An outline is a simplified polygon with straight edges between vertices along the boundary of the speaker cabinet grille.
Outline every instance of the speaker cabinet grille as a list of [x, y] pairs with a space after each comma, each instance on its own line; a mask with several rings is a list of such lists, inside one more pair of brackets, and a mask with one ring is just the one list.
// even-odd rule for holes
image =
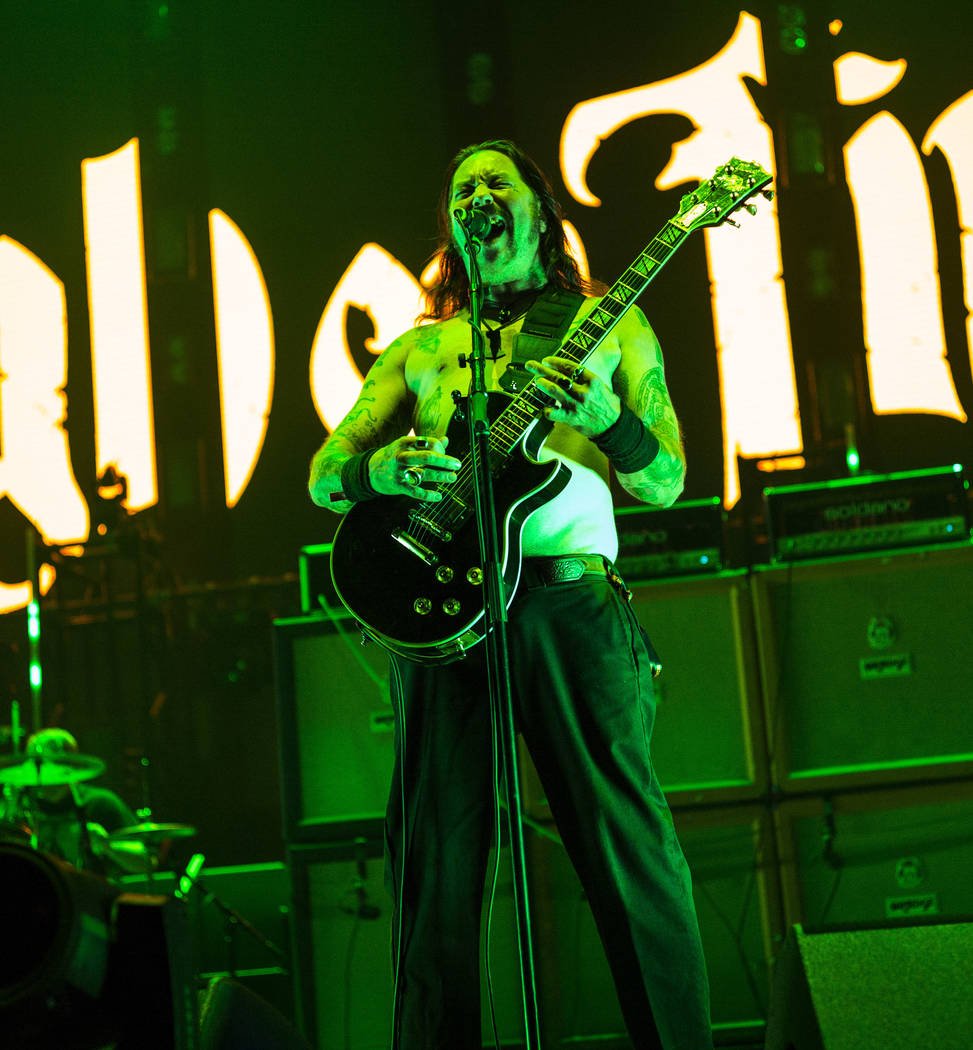
[[973, 1000], [969, 992], [969, 960], [973, 954], [973, 924], [951, 924], [885, 929], [865, 929], [807, 935], [798, 925], [789, 935], [774, 974], [773, 1004], [767, 1027], [766, 1050], [912, 1050], [934, 1047], [938, 1050], [968, 1050], [973, 1024]]
[[373, 837], [380, 836], [393, 764], [393, 714], [388, 692], [388, 657], [384, 650], [373, 643], [363, 647], [351, 619], [314, 616], [275, 621], [276, 685], [280, 733], [282, 798], [285, 836], [291, 842], [347, 839], [362, 834]]
[[[360, 840], [356, 843], [293, 846], [288, 853], [293, 883], [295, 952], [301, 1027], [306, 1036], [315, 1038], [320, 1050], [348, 1046], [361, 1050], [386, 1050], [390, 1043], [393, 991], [391, 941], [392, 902], [384, 887], [383, 847], [380, 842]], [[522, 1043], [524, 1037], [518, 950], [509, 851], [502, 849], [491, 924], [491, 967], [498, 1031], [503, 1043]], [[485, 968], [481, 966], [482, 1033], [484, 1045], [493, 1045], [493, 1033], [488, 1010]], [[481, 940], [481, 963], [486, 939], [486, 910], [484, 906]]]
[[652, 746], [654, 766], [671, 803], [756, 796], [766, 783], [763, 755], [763, 730], [751, 606], [746, 574], [725, 572], [718, 577], [640, 584], [633, 587], [633, 608], [659, 654], [663, 669], [656, 682], [657, 711]]
[[828, 798], [795, 799], [782, 804], [777, 811], [781, 872], [787, 920], [813, 930], [838, 924], [869, 922], [886, 923], [973, 917], [973, 830], [973, 782], [839, 795]]
[[293, 932], [297, 977], [299, 1025], [305, 1036], [321, 1049], [351, 1046], [358, 1050], [388, 1050], [391, 1032], [392, 972], [390, 943], [391, 902], [383, 886], [382, 845], [377, 841], [364, 842], [292, 847], [288, 855], [293, 887]]
[[753, 583], [772, 775], [785, 790], [808, 790], [818, 786], [832, 787], [835, 776], [851, 783], [872, 783], [973, 773], [973, 720], [970, 703], [970, 683], [973, 679], [973, 647], [969, 643], [969, 597], [973, 590], [973, 547], [892, 555], [877, 555], [754, 572]]

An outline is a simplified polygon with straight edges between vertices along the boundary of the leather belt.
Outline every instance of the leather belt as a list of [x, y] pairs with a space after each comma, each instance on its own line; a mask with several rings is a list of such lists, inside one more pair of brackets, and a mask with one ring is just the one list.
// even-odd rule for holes
[[524, 583], [529, 587], [548, 586], [559, 583], [575, 581], [587, 575], [609, 576], [606, 561], [602, 555], [590, 554], [573, 554], [553, 557], [527, 557], [523, 559], [522, 566]]

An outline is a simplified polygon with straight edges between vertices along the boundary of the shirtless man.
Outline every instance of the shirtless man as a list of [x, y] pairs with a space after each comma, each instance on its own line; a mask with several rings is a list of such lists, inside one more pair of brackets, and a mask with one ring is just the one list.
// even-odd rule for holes
[[[608, 477], [610, 461], [625, 489], [647, 504], [670, 505], [683, 489], [685, 465], [678, 424], [667, 392], [659, 344], [642, 312], [633, 305], [578, 376], [571, 361], [554, 355], [526, 365], [554, 402], [544, 413], [555, 424], [541, 455], [566, 460], [572, 473], [567, 487], [530, 517], [523, 531], [524, 568], [508, 627], [516, 715], [562, 836], [595, 915], [634, 1047], [709, 1050], [708, 986], [691, 893], [690, 877], [648, 751], [654, 708], [649, 654], [641, 630], [609, 566], [618, 549]], [[497, 389], [529, 305], [546, 285], [586, 290], [565, 250], [560, 210], [537, 166], [513, 144], [500, 139], [462, 150], [448, 167], [441, 203], [440, 284], [430, 293], [432, 323], [414, 328], [392, 343], [373, 364], [356, 404], [313, 458], [308, 491], [318, 505], [345, 513], [355, 500], [402, 494], [435, 503], [441, 494], [417, 482], [450, 485], [461, 465], [444, 443], [454, 389], [469, 390], [469, 372], [458, 367], [458, 356], [469, 349], [467, 256], [452, 210], [482, 208], [494, 220], [478, 257], [485, 293], [485, 327], [499, 329], [500, 357], [488, 367], [489, 389]], [[396, 1047], [478, 1050], [481, 1045], [478, 942], [485, 867], [493, 829], [490, 725], [482, 645], [462, 661], [429, 668], [393, 656], [391, 677], [396, 708], [396, 768], [387, 816], [390, 884], [395, 900], [399, 1013]], [[598, 302], [589, 295], [575, 323]]]

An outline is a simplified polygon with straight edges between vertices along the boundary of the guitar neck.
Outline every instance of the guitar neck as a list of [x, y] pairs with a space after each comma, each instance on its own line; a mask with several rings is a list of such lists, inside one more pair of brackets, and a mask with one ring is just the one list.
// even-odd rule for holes
[[[596, 351], [618, 322], [644, 291], [688, 235], [690, 231], [670, 220], [665, 225], [601, 299], [557, 352], [558, 356], [572, 360], [580, 369]], [[528, 428], [541, 414], [549, 400], [532, 379], [518, 397], [495, 420], [491, 446], [501, 453], [509, 452]]]

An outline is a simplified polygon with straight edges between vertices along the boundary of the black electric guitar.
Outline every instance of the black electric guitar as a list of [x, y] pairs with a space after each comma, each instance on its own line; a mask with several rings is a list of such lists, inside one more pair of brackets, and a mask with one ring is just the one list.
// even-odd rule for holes
[[[419, 502], [404, 494], [358, 503], [345, 516], [335, 534], [332, 553], [332, 575], [337, 594], [368, 635], [393, 652], [417, 661], [445, 661], [462, 655], [485, 636], [484, 589], [474, 506], [473, 467], [466, 421], [459, 408], [448, 425], [449, 453], [463, 462], [455, 484], [437, 486], [443, 497], [438, 503]], [[489, 394], [490, 446], [507, 605], [513, 598], [521, 572], [521, 533], [528, 516], [566, 487], [571, 470], [558, 459], [540, 463], [536, 457], [552, 426], [541, 414], [550, 401], [532, 379], [515, 398], [499, 392]], [[689, 234], [700, 227], [720, 225], [741, 207], [756, 211], [750, 201], [759, 191], [769, 198], [771, 176], [757, 164], [733, 159], [719, 168], [714, 176], [682, 199], [679, 210], [556, 352], [582, 366]]]

